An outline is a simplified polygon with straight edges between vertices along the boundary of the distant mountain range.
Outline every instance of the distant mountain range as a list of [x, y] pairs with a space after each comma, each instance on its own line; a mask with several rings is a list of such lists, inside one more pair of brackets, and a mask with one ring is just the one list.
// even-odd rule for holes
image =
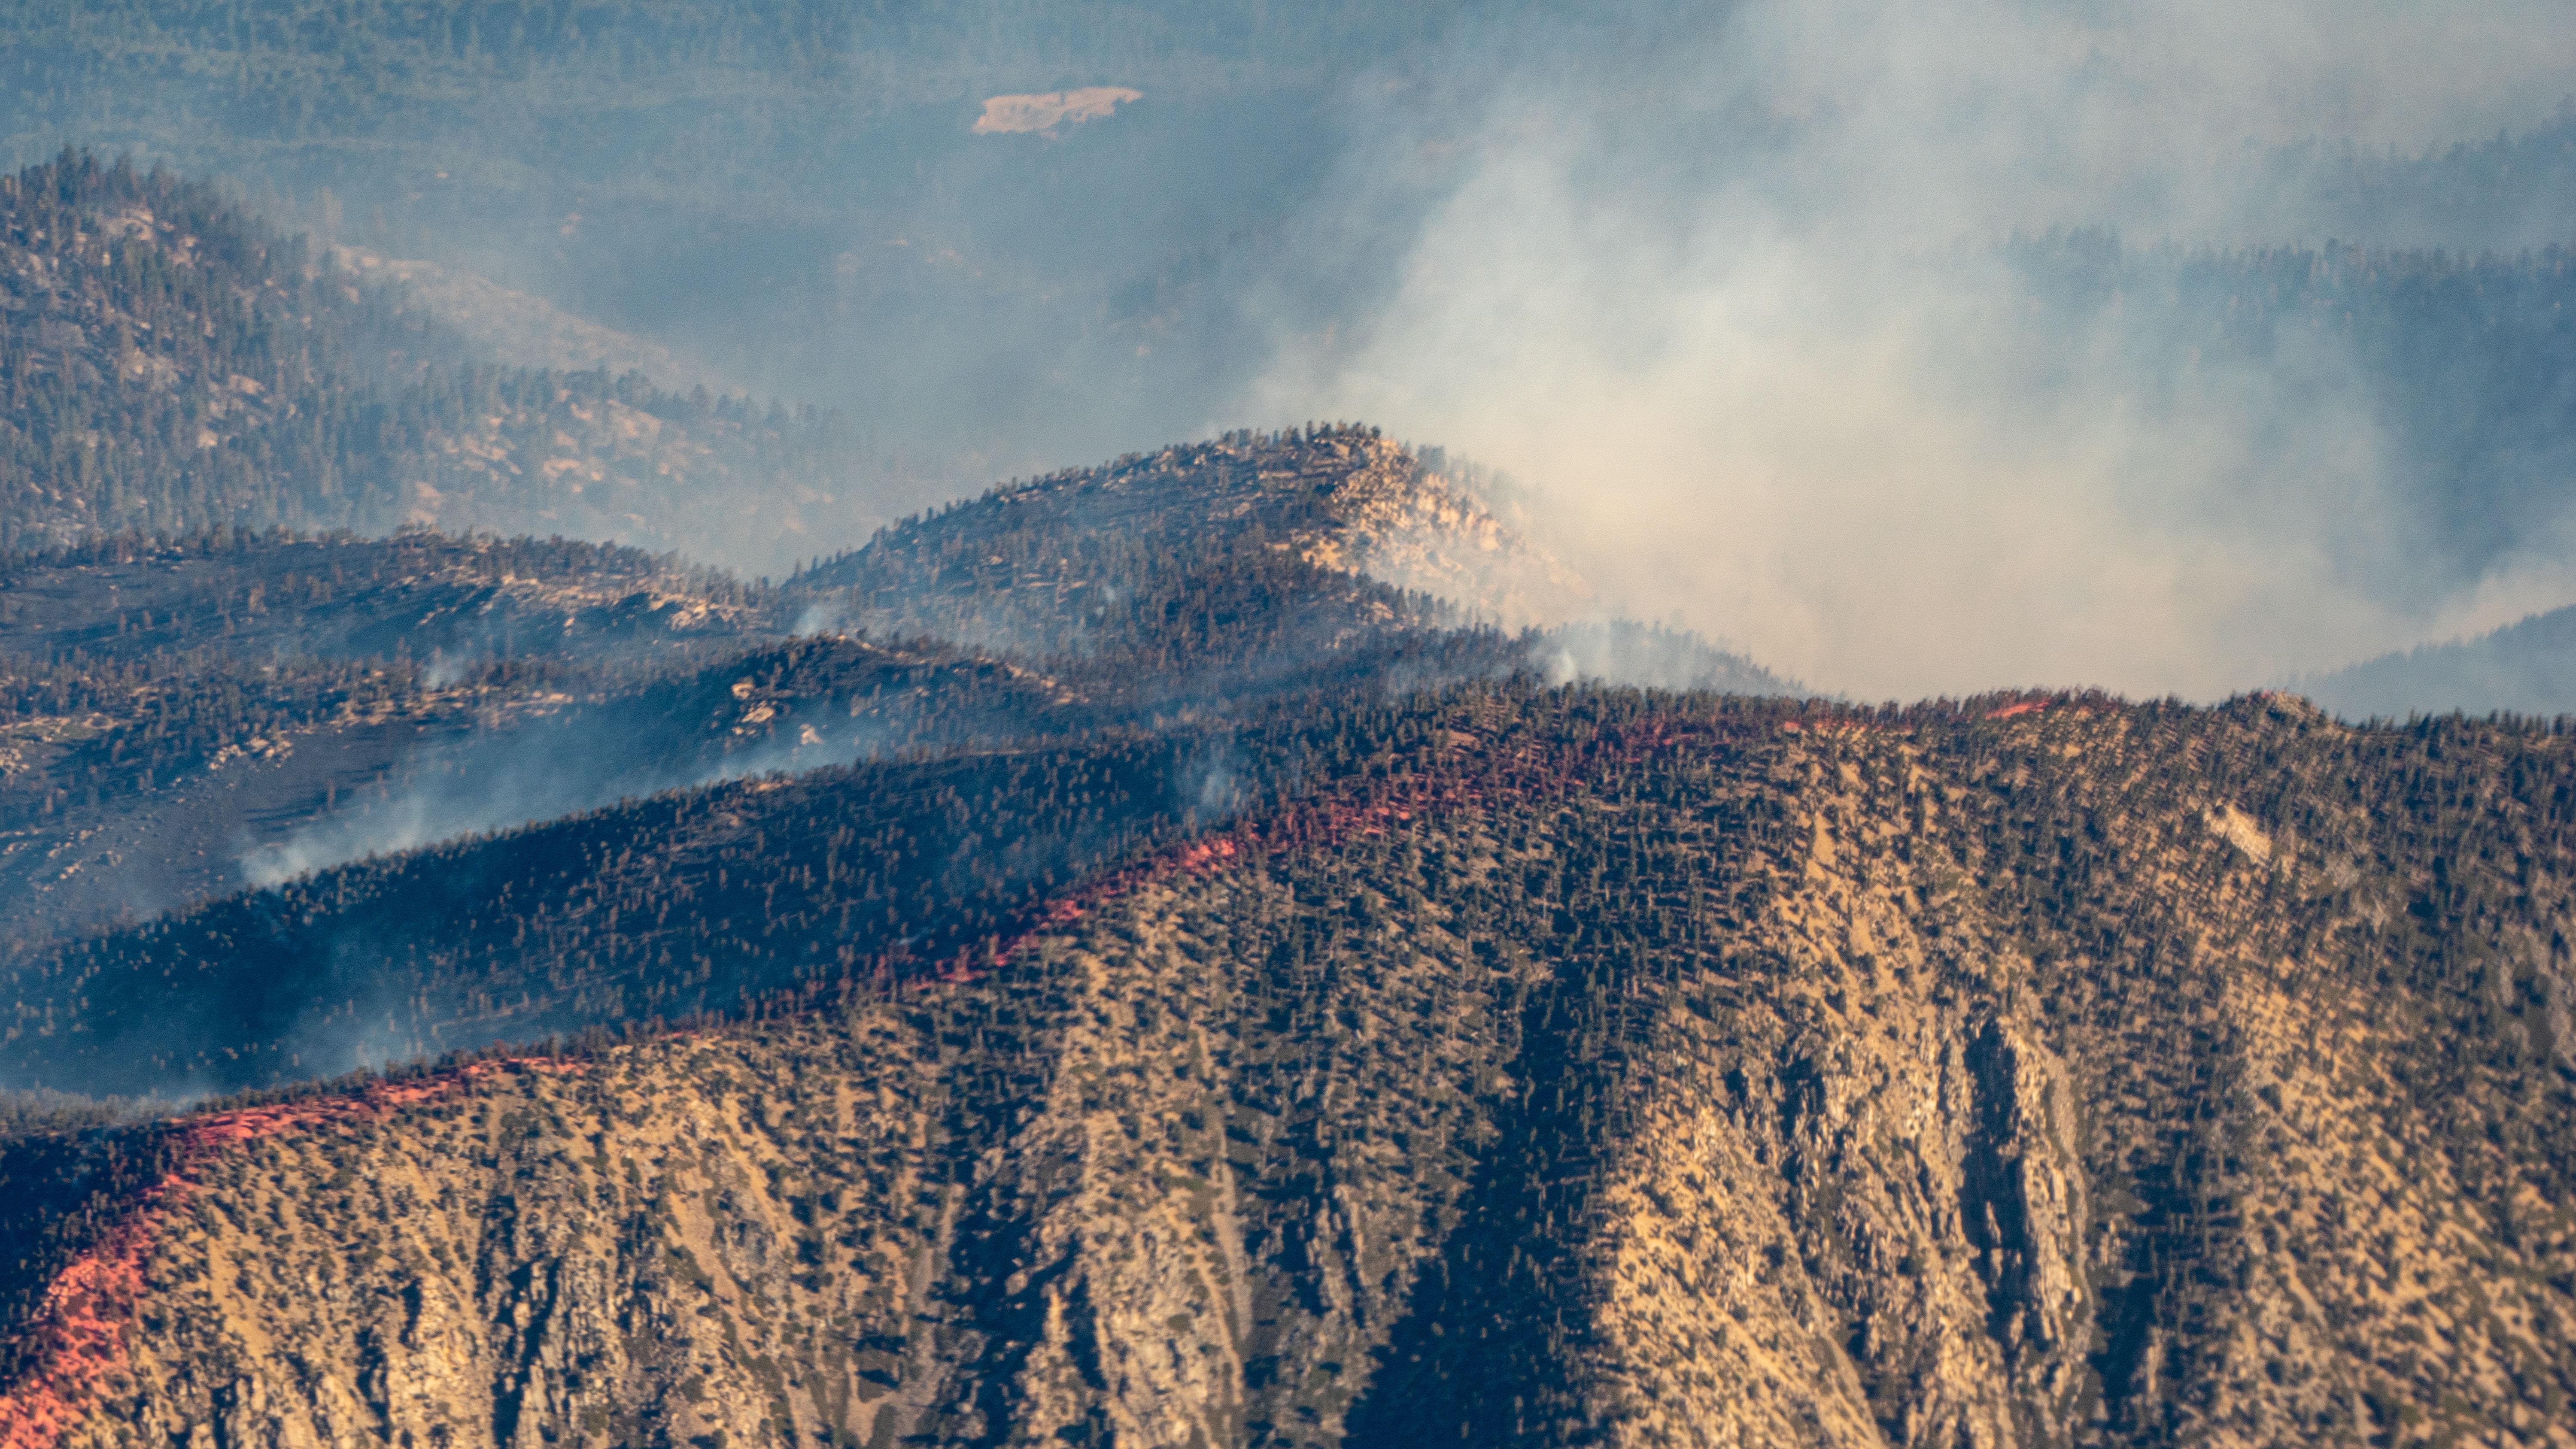
[[406, 294], [261, 225], [202, 185], [69, 154], [0, 185], [0, 288], [5, 288], [7, 354], [0, 361], [10, 420], [0, 431], [0, 544], [26, 550], [100, 531], [174, 532], [277, 527], [388, 532], [400, 524], [617, 538], [658, 548], [769, 557], [821, 509], [836, 537], [879, 521], [834, 499], [847, 457], [832, 417], [660, 389], [636, 373], [561, 372], [485, 362]]
[[2396, 652], [2335, 670], [2294, 678], [2288, 685], [2348, 719], [2392, 718], [2457, 710], [2475, 714], [2502, 712], [2536, 716], [2576, 715], [2576, 606], [2538, 614], [2474, 638]]

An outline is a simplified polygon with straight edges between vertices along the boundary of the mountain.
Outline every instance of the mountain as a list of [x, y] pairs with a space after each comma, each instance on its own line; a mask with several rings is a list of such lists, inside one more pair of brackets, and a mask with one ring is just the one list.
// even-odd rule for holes
[[1530, 612], [1509, 607], [1521, 589], [1554, 588], [1579, 599], [1582, 583], [1522, 532], [1504, 524], [1469, 485], [1444, 475], [1432, 461], [1364, 426], [1315, 425], [1276, 433], [1242, 433], [1010, 485], [879, 534], [867, 547], [820, 562], [785, 586], [791, 595], [813, 600], [813, 618], [874, 629], [966, 639], [995, 648], [1105, 660], [1124, 656], [1145, 670], [1170, 674], [1186, 656], [1165, 652], [1168, 618], [1200, 619], [1180, 648], [1257, 661], [1340, 650], [1385, 630], [1440, 628]]
[[[1245, 374], [1246, 309], [1212, 297], [1248, 265], [1272, 263], [1294, 206], [1329, 181], [1342, 115], [1334, 93], [1351, 76], [1409, 71], [1471, 8], [1455, 4], [1169, 5], [1158, 0], [863, 9], [798, 0], [630, 0], [572, 8], [424, 11], [266, 0], [167, 6], [82, 0], [75, 8], [16, 2], [0, 9], [0, 165], [42, 160], [67, 143], [138, 155], [193, 175], [234, 177], [266, 214], [322, 238], [535, 294], [593, 324], [649, 337], [735, 385], [868, 415], [886, 456], [906, 458], [938, 491], [904, 496], [888, 516], [1022, 470], [1194, 431]], [[1144, 92], [1115, 116], [1042, 134], [974, 134], [985, 99], [1101, 85]], [[819, 553], [864, 535], [874, 520], [807, 545]], [[1012, 417], [1041, 417], [1064, 432], [1041, 441]], [[1140, 417], [1130, 386], [1165, 404]]]
[[[1866, 25], [1826, 65], [1767, 12], [1104, 0], [898, 7], [732, 0], [408, 6], [288, 0], [0, 0], [0, 359], [0, 1449], [144, 1444], [559, 1449], [1052, 1444], [1248, 1449], [1485, 1444], [2127, 1449], [2576, 1443], [2576, 779], [2560, 615], [2205, 706], [2055, 691], [1856, 706], [1683, 629], [1609, 616], [1634, 579], [1577, 574], [1585, 508], [1693, 479], [1757, 541], [1786, 472], [1706, 431], [1669, 359], [1848, 370], [1856, 405], [1920, 360], [1926, 416], [2020, 417], [2149, 465], [2151, 514], [2239, 540], [2313, 539], [2315, 576], [2394, 618], [2435, 618], [2557, 537], [2576, 423], [2568, 229], [2576, 113], [2446, 151], [2253, 144], [2191, 158], [2133, 135], [2063, 189], [2017, 87], [1834, 100], [1877, 53]], [[2182, 237], [2141, 245], [2087, 222], [1941, 246], [1809, 184], [1910, 116], [1929, 164], [2035, 145], [2030, 188], [1947, 200], [1971, 232], [2103, 204]], [[1493, 408], [1426, 381], [1549, 328], [1550, 415], [1452, 440], [1560, 459], [1557, 499], [1362, 422], [1212, 426], [1303, 393], [1470, 419]], [[1849, 303], [1766, 323], [1727, 284], [1766, 276]], [[1757, 569], [1831, 604], [1834, 536]], [[1999, 587], [2045, 527], [1954, 559]], [[1555, 245], [1575, 249], [1531, 295], [1473, 299]], [[2079, 69], [2154, 92], [2168, 60], [2100, 54]], [[1739, 222], [1763, 265], [1707, 247]]]
[[0, 1440], [668, 1444], [800, 1442], [2141, 1444], [2548, 1436], [2576, 1391], [2576, 1036], [2569, 966], [2576, 755], [2558, 727], [2510, 719], [2348, 726], [2287, 695], [2201, 708], [2060, 693], [1869, 709], [1810, 699], [1703, 641], [1625, 623], [1506, 634], [1495, 602], [1400, 588], [1366, 569], [1551, 589], [1570, 578], [1439, 455], [1344, 425], [1225, 436], [997, 487], [763, 585], [627, 548], [433, 534], [113, 536], [0, 565], [11, 724], [15, 938], [0, 971]]
[[1487, 621], [1575, 580], [1444, 456], [1335, 424], [1234, 434], [1023, 481], [883, 527], [867, 545], [759, 583], [627, 547], [429, 532], [115, 534], [0, 559], [7, 951], [0, 963], [0, 1443], [44, 1445], [211, 1434], [221, 1442], [953, 1443], [1873, 1442], [2107, 1445], [2545, 1434], [2572, 1402], [2576, 1049], [2567, 954], [2574, 757], [2557, 727], [2508, 719], [2351, 727], [2287, 696], [2201, 708], [2042, 694], [1869, 710], [1817, 699], [1696, 638], [1614, 621], [1510, 634]]
[[[109, 545], [32, 565], [0, 597], [54, 653], [44, 668], [87, 689], [18, 727], [55, 751], [29, 757], [14, 900], [26, 949], [1, 968], [22, 1019], [54, 1023], [0, 1044], [6, 1079], [99, 1093], [225, 1091], [491, 1042], [737, 1006], [773, 991], [953, 954], [1035, 898], [1141, 845], [1343, 767], [1304, 721], [1385, 694], [1566, 667], [1600, 632], [1510, 635], [1469, 622], [1456, 606], [1314, 561], [1372, 554], [1397, 538], [1511, 559], [1529, 550], [1410, 454], [1363, 428], [1230, 437], [1016, 485], [888, 529], [869, 545], [763, 591], [628, 551], [403, 535], [383, 543], [270, 538], [234, 548]], [[241, 742], [168, 738], [169, 695], [240, 690], [244, 674], [266, 687], [315, 676], [299, 713], [241, 714]], [[1669, 655], [1756, 692], [1783, 686], [1748, 662], [1659, 634]], [[518, 832], [337, 868], [375, 853], [539, 821]], [[775, 771], [795, 778], [709, 791], [711, 782]], [[114, 906], [151, 918], [88, 935]], [[733, 903], [671, 913], [671, 891]], [[592, 934], [597, 912], [654, 926]], [[910, 861], [890, 876], [851, 853]], [[243, 664], [309, 650], [303, 665]], [[123, 693], [133, 674], [172, 682]]]
[[[1378, 317], [1419, 220], [1476, 167], [1475, 96], [1549, 85], [1702, 39], [1697, 12], [1679, 8], [1641, 25], [1621, 7], [1217, 3], [1184, 7], [1138, 0], [860, 8], [793, 0], [673, 0], [449, 10], [276, 1], [15, 0], [0, 18], [0, 164], [38, 162], [70, 143], [235, 180], [266, 216], [324, 241], [435, 267], [466, 284], [534, 295], [584, 322], [665, 346], [694, 374], [849, 412], [870, 463], [913, 481], [888, 517], [1012, 472], [1128, 449], [1233, 416], [1283, 333], [1348, 335]], [[2570, 240], [2576, 121], [2544, 103], [2503, 136], [2396, 151], [2329, 138], [2194, 156], [2193, 192], [2226, 199], [2226, 215], [2183, 221], [2185, 241], [2204, 236], [2510, 255]], [[1040, 133], [976, 133], [987, 101], [1090, 87], [1141, 91], [1113, 115]], [[1633, 75], [1579, 106], [1651, 145], [1696, 101]], [[1778, 118], [1719, 113], [1676, 155], [1718, 158], [1709, 185], [1780, 142]], [[1405, 174], [1377, 150], [1397, 130], [1429, 144]], [[2041, 209], [1992, 215], [1976, 227], [2097, 221]], [[825, 553], [865, 534], [865, 524], [785, 551]]]
[[628, 689], [776, 639], [762, 592], [723, 576], [631, 550], [552, 541], [454, 540], [416, 531], [386, 540], [222, 531], [162, 541], [128, 536], [0, 560], [0, 930], [20, 941], [239, 887], [242, 858], [371, 793], [384, 794], [445, 751], [514, 734], [590, 695]]
[[2576, 713], [2576, 609], [2560, 609], [2534, 615], [2477, 637], [2390, 654], [2295, 680], [2293, 686], [2347, 718], [2394, 718], [2456, 710], [2559, 716]]
[[1595, 649], [1598, 630], [1512, 635], [1476, 622], [1473, 610], [1382, 582], [1347, 565], [1471, 555], [1496, 579], [1563, 571], [1412, 454], [1363, 427], [1252, 434], [1057, 474], [889, 526], [869, 545], [767, 586], [629, 548], [404, 532], [388, 539], [223, 532], [163, 541], [126, 537], [0, 561], [0, 760], [0, 926], [23, 942], [278, 881], [303, 870], [773, 769], [807, 769], [929, 748], [1002, 748], [1118, 728], [1160, 728], [1245, 715], [1317, 695], [1542, 671], [1785, 692], [1789, 685], [1741, 658], [1674, 635], [1653, 655]]
[[383, 533], [409, 521], [461, 532], [564, 533], [766, 561], [813, 516], [853, 531], [877, 520], [836, 503], [849, 448], [835, 417], [728, 398], [664, 392], [636, 373], [559, 372], [485, 362], [400, 288], [370, 281], [260, 222], [208, 186], [68, 152], [0, 184], [0, 375], [8, 420], [0, 429], [0, 547], [27, 549], [74, 541], [89, 531], [177, 532], [274, 527]]
[[[224, 1104], [173, 1121], [13, 1146], [13, 1201], [86, 1202], [12, 1280], [23, 1329], [0, 1422], [27, 1444], [213, 1434], [228, 1442], [1208, 1442], [2238, 1443], [2548, 1436], [2571, 1402], [2576, 1040], [2567, 1024], [2570, 750], [2552, 729], [2452, 721], [2358, 730], [2276, 697], [2203, 709], [2036, 695], [1892, 710], [1544, 687], [1480, 682], [1304, 720], [1317, 770], [1233, 816], [1033, 894], [1020, 920], [932, 973], [832, 977], [744, 1012]], [[673, 888], [641, 897], [685, 915], [706, 898]]]

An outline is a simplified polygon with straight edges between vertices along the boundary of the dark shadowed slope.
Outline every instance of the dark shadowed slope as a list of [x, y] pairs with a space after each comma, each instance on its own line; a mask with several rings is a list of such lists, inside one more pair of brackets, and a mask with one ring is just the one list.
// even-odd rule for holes
[[379, 790], [420, 767], [415, 756], [482, 735], [507, 734], [582, 699], [637, 687], [773, 640], [759, 589], [635, 551], [561, 542], [461, 540], [415, 533], [384, 541], [219, 531], [163, 541], [126, 536], [0, 561], [0, 920], [10, 936], [42, 935], [122, 910], [142, 913], [239, 884], [238, 858], [290, 836], [349, 797]]
[[[1422, 732], [1411, 706], [1307, 697], [1246, 724], [1157, 731], [1095, 730], [1049, 743], [975, 748], [716, 785], [315, 874], [19, 957], [0, 969], [11, 1026], [0, 1042], [0, 1086], [110, 1093], [223, 1091], [313, 1079], [357, 1066], [658, 1017], [732, 1011], [782, 992], [838, 989], [950, 972], [1027, 924], [1048, 899], [1143, 849], [1285, 794], [1402, 773], [1401, 754]], [[787, 710], [754, 737], [799, 733], [792, 676], [759, 676], [756, 692], [724, 699], [729, 714]], [[922, 694], [953, 713], [985, 700], [1020, 703], [1013, 686], [931, 677]], [[826, 657], [855, 646], [813, 643], [797, 649]], [[1035, 711], [1008, 720], [1032, 738]], [[849, 716], [825, 707], [826, 729]]]
[[11, 1085], [46, 1083], [90, 1092], [224, 1090], [331, 1075], [359, 1066], [635, 1020], [734, 1010], [773, 993], [941, 969], [1049, 889], [1180, 826], [1199, 803], [1190, 742], [1144, 739], [1054, 750], [817, 772], [684, 793], [331, 871], [25, 959], [13, 969], [13, 1034], [0, 1052]]
[[[1526, 549], [1410, 455], [1360, 428], [1234, 438], [1015, 487], [893, 527], [868, 547], [771, 589], [626, 548], [407, 532], [385, 541], [219, 531], [169, 541], [125, 536], [0, 562], [0, 683], [9, 766], [1, 785], [0, 923], [21, 940], [162, 909], [326, 865], [747, 773], [810, 768], [902, 751], [1240, 715], [1298, 696], [1408, 690], [1560, 663], [1561, 647], [1468, 624], [1454, 605], [1353, 571], [1396, 553], [1419, 573], [1466, 552], [1507, 561]], [[1777, 690], [1779, 682], [1737, 658], [1683, 647], [1695, 671], [1662, 681]]]
[[[943, 649], [824, 639], [781, 642], [670, 673], [489, 664], [442, 681], [415, 665], [213, 669], [164, 681], [110, 674], [118, 684], [140, 679], [131, 715], [40, 715], [21, 727], [32, 732], [66, 719], [47, 775], [0, 799], [13, 805], [15, 830], [0, 858], [0, 898], [30, 943], [106, 916], [163, 909], [362, 856], [510, 826], [709, 781], [967, 743], [1059, 735], [1096, 719], [1061, 683], [1014, 666]], [[242, 739], [187, 752], [227, 729]]]

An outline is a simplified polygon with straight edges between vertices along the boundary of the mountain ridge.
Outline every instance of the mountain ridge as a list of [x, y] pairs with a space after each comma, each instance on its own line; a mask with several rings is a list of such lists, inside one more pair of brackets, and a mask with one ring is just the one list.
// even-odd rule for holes
[[[84, 1425], [223, 1421], [229, 1434], [430, 1430], [633, 1442], [640, 1435], [1004, 1438], [1005, 1427], [1171, 1442], [1642, 1442], [1743, 1434], [1803, 1442], [2245, 1443], [2546, 1425], [2566, 1399], [2571, 1144], [2566, 969], [2546, 941], [2567, 908], [2564, 736], [2525, 724], [2352, 731], [2286, 699], [2200, 710], [2059, 694], [1906, 711], [1478, 686], [1385, 716], [1375, 762], [1334, 798], [1381, 812], [1229, 858], [1203, 838], [973, 975], [585, 1055], [471, 1098], [263, 1140], [205, 1178], [206, 1209], [148, 1259], [137, 1309], [162, 1325]], [[456, 1367], [292, 1389], [277, 1354], [351, 1363], [369, 1337], [457, 1345]], [[258, 1225], [320, 1203], [377, 1256]], [[183, 1366], [249, 1352], [221, 1405]], [[300, 1348], [256, 1349], [225, 1325], [247, 1312]], [[2380, 1242], [2405, 1243], [2405, 1291], [2381, 1290]], [[245, 1284], [203, 1275], [211, 1254], [264, 1267]], [[388, 1178], [376, 1153], [452, 1166]], [[352, 1292], [276, 1297], [315, 1274]], [[2314, 1195], [2357, 1172], [2373, 1195]], [[419, 1319], [385, 1286], [423, 1284]]]

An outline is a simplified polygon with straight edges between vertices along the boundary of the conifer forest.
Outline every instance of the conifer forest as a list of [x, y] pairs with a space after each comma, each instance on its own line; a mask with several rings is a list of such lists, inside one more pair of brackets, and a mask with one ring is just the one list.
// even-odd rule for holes
[[1426, 1444], [2008, 1449], [2576, 1446], [2576, 201], [2576, 35], [2544, 6], [2101, 5], [1259, 4], [733, 0], [0, 0], [0, 1448], [753, 1449], [1054, 1444], [1109, 1449], [1403, 1449]]

